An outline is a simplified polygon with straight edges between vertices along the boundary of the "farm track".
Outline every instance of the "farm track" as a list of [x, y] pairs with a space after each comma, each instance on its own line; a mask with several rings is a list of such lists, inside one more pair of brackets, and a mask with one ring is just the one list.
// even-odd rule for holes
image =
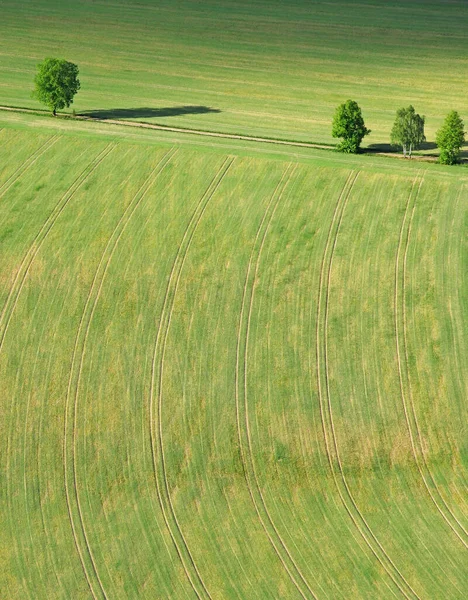
[[248, 413], [248, 345], [255, 288], [257, 279], [262, 251], [272, 221], [280, 201], [286, 188], [293, 176], [295, 168], [289, 165], [272, 195], [257, 231], [247, 269], [239, 321], [236, 357], [236, 408], [238, 435], [245, 480], [258, 517], [261, 524], [280, 561], [299, 593], [304, 599], [311, 598], [318, 599], [294, 559], [273, 520], [267, 506], [256, 471], [253, 457], [252, 442]]
[[338, 199], [330, 227], [321, 266], [317, 308], [316, 347], [316, 359], [318, 390], [321, 418], [328, 461], [337, 490], [344, 507], [357, 529], [379, 563], [405, 598], [409, 599], [420, 599], [383, 547], [357, 505], [345, 475], [339, 449], [337, 436], [334, 424], [330, 388], [328, 357], [328, 321], [330, 298], [330, 288], [334, 254], [347, 203], [359, 174], [352, 171]]
[[[76, 446], [78, 415], [78, 399], [80, 382], [89, 330], [100, 295], [106, 274], [117, 246], [130, 220], [138, 207], [151, 188], [157, 178], [177, 151], [171, 148], [162, 158], [139, 189], [125, 210], [109, 239], [100, 260], [84, 307], [76, 337], [70, 369], [70, 374], [65, 406], [63, 450], [64, 470], [64, 481], [69, 517], [75, 544], [87, 582], [93, 598], [108, 598], [98, 571], [86, 531], [79, 493], [79, 485], [76, 460]], [[97, 581], [97, 593], [90, 579]], [[74, 511], [78, 518], [79, 530], [75, 523]], [[71, 471], [69, 465], [70, 459], [72, 464]], [[69, 490], [73, 488], [73, 496]], [[90, 573], [87, 568], [91, 566]], [[72, 442], [70, 447], [69, 437]]]
[[[228, 157], [223, 163], [198, 203], [185, 230], [175, 256], [169, 276], [166, 289], [153, 353], [151, 381], [149, 397], [150, 435], [154, 475], [158, 497], [166, 526], [191, 586], [198, 598], [212, 598], [196, 565], [194, 558], [183, 533], [172, 502], [169, 486], [164, 451], [162, 415], [164, 362], [166, 344], [171, 322], [175, 299], [184, 264], [194, 235], [210, 201], [234, 162], [236, 158]], [[157, 400], [157, 411], [155, 406]]]
[[[214, 132], [203, 130], [169, 126], [154, 124], [138, 121], [131, 121], [119, 119], [101, 119], [93, 117], [81, 115], [76, 115], [73, 119], [128, 127], [150, 129], [175, 133], [192, 134], [202, 136], [265, 143], [298, 147], [331, 150], [334, 148], [329, 145], [316, 143], [300, 142], [269, 138], [219, 132]], [[0, 106], [0, 111], [15, 112], [29, 114], [50, 114], [45, 111], [30, 109], [4, 106]], [[68, 115], [62, 115], [68, 118]]]
[[51, 137], [34, 152], [29, 158], [25, 160], [21, 166], [17, 168], [7, 181], [0, 187], [0, 198], [2, 198], [9, 189], [15, 184], [18, 179], [34, 165], [41, 156], [57, 142], [60, 136], [58, 134]]
[[[407, 257], [417, 200], [424, 180], [422, 177], [415, 193], [416, 183], [415, 179], [406, 207], [401, 229], [395, 264], [395, 299], [394, 303], [395, 315], [395, 333], [400, 392], [410, 439], [412, 451], [417, 467], [429, 496], [446, 523], [467, 550], [468, 532], [454, 514], [445, 500], [439, 489], [427, 462], [423, 442], [412, 391], [407, 335], [406, 302]], [[400, 257], [404, 246], [403, 260]]]

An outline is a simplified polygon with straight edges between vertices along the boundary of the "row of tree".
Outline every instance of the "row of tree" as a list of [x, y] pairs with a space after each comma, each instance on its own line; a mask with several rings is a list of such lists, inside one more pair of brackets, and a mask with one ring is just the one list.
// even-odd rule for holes
[[[361, 109], [355, 101], [349, 100], [337, 108], [333, 121], [332, 136], [343, 139], [337, 148], [341, 151], [348, 153], [358, 153], [363, 139], [372, 132], [365, 125]], [[396, 118], [391, 133], [391, 145], [402, 148], [404, 156], [411, 158], [413, 150], [419, 148], [426, 140], [424, 131], [425, 117], [416, 113], [415, 108], [411, 106], [399, 109], [396, 114]], [[441, 129], [437, 132], [436, 143], [440, 151], [439, 161], [443, 164], [452, 165], [460, 161], [461, 149], [465, 141], [464, 123], [457, 111], [451, 111], [447, 116]]]
[[[35, 88], [33, 95], [40, 101], [49, 106], [55, 117], [56, 111], [70, 106], [76, 93], [80, 88], [79, 73], [77, 65], [63, 60], [48, 58], [38, 65], [38, 70], [35, 80]], [[337, 108], [333, 122], [332, 136], [343, 139], [338, 146], [339, 151], [350, 153], [358, 153], [363, 139], [372, 132], [365, 125], [361, 109], [355, 101], [349, 100]], [[403, 148], [403, 155], [411, 158], [413, 150], [419, 148], [426, 139], [424, 132], [425, 117], [416, 113], [413, 106], [398, 109], [391, 135], [391, 144]], [[454, 164], [459, 161], [461, 148], [465, 140], [464, 124], [460, 116], [456, 111], [451, 111], [447, 117], [442, 128], [437, 133], [436, 142], [440, 150], [440, 162], [444, 164]]]

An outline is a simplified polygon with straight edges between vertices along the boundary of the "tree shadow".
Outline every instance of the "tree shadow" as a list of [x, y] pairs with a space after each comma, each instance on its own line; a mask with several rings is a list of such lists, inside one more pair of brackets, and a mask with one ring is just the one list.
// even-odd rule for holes
[[468, 144], [465, 144], [462, 148], [460, 154], [460, 162], [464, 164], [468, 163]]
[[[371, 144], [364, 148], [365, 151], [371, 153], [401, 153], [402, 151], [400, 147], [393, 146], [389, 143], [375, 143]], [[433, 142], [423, 142], [417, 150], [432, 150], [437, 149], [437, 145]]]
[[94, 110], [81, 112], [79, 116], [83, 116], [103, 120], [111, 119], [115, 120], [124, 119], [145, 119], [152, 118], [171, 117], [196, 114], [220, 113], [220, 110], [206, 106], [200, 106], [189, 105], [185, 106], [154, 108], [147, 107], [128, 109], [123, 108], [113, 109]]

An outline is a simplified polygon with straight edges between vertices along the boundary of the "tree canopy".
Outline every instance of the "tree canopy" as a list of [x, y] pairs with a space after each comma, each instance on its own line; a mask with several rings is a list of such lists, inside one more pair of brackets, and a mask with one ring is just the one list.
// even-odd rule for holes
[[408, 108], [402, 108], [397, 111], [396, 118], [391, 134], [391, 141], [392, 145], [398, 146], [402, 147], [405, 158], [408, 154], [410, 158], [413, 150], [418, 148], [426, 139], [424, 132], [425, 121], [425, 117], [416, 113], [414, 107], [410, 105]]
[[464, 123], [457, 111], [451, 111], [447, 116], [441, 129], [437, 132], [436, 139], [436, 143], [440, 150], [440, 156], [439, 161], [443, 164], [451, 165], [457, 163], [460, 157], [460, 151], [465, 139]]
[[33, 96], [52, 110], [55, 117], [57, 111], [71, 105], [74, 97], [80, 88], [80, 82], [78, 78], [79, 69], [76, 64], [61, 59], [51, 58], [47, 58], [37, 66], [38, 70], [34, 81], [35, 85]]
[[338, 145], [338, 149], [343, 152], [350, 153], [358, 153], [362, 140], [366, 135], [370, 134], [370, 130], [365, 127], [361, 109], [354, 100], [349, 100], [337, 107], [333, 121], [332, 134], [334, 138], [342, 138], [342, 142]]

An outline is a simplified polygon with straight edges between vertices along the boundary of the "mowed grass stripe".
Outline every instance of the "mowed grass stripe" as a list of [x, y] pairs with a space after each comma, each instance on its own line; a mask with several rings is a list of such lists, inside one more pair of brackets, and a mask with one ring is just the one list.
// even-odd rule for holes
[[347, 203], [360, 172], [351, 174], [338, 200], [326, 244], [321, 269], [317, 310], [316, 348], [318, 389], [322, 421], [327, 454], [333, 478], [342, 502], [351, 519], [379, 562], [400, 592], [408, 599], [419, 597], [395, 564], [369, 525], [355, 500], [344, 472], [334, 424], [328, 365], [328, 323], [331, 279], [334, 253], [336, 246]]
[[249, 261], [245, 281], [239, 323], [236, 362], [236, 408], [238, 435], [245, 478], [256, 512], [264, 530], [283, 566], [300, 594], [304, 598], [317, 597], [299, 568], [273, 520], [264, 498], [257, 474], [253, 455], [251, 435], [248, 414], [248, 395], [247, 391], [248, 361], [248, 345], [255, 288], [262, 252], [271, 223], [284, 192], [294, 173], [296, 167], [290, 164], [285, 171], [270, 200], [258, 229]]
[[[159, 174], [177, 151], [171, 148], [158, 163], [125, 210], [109, 239], [97, 268], [82, 315], [76, 338], [70, 371], [70, 375], [65, 410], [63, 451], [64, 465], [64, 479], [69, 517], [75, 543], [89, 588], [94, 598], [102, 597], [108, 599], [100, 577], [88, 539], [82, 512], [79, 493], [79, 486], [76, 456], [76, 434], [78, 415], [78, 401], [80, 380], [89, 329], [107, 271], [118, 243], [126, 227], [139, 205], [154, 183]], [[98, 583], [98, 589], [91, 583], [92, 578]], [[78, 516], [78, 528], [75, 522], [74, 511]], [[70, 458], [72, 465], [71, 470], [69, 466]], [[69, 491], [73, 488], [73, 496]], [[70, 436], [72, 441], [71, 446], [69, 440]]]
[[[399, 242], [395, 263], [395, 329], [396, 349], [401, 397], [412, 450], [417, 467], [429, 496], [448, 525], [465, 548], [468, 549], [467, 539], [468, 533], [463, 525], [452, 511], [441, 493], [427, 461], [413, 397], [409, 361], [406, 316], [406, 303], [407, 259], [413, 222], [417, 201], [424, 181], [422, 177], [415, 192], [416, 180], [413, 186], [412, 191], [407, 203], [401, 227]], [[404, 247], [403, 258], [402, 252]]]
[[[219, 187], [225, 176], [234, 162], [235, 158], [227, 157], [197, 205], [187, 226], [176, 254], [167, 284], [153, 355], [149, 405], [151, 447], [155, 481], [159, 500], [165, 523], [187, 576], [194, 591], [198, 598], [212, 598], [198, 569], [177, 518], [171, 498], [168, 482], [164, 450], [162, 416], [163, 394], [162, 383], [163, 379], [165, 347], [170, 326], [174, 302], [182, 271], [193, 237], [209, 202]], [[157, 401], [157, 411], [155, 405], [155, 397]]]
[[44, 142], [29, 158], [25, 160], [23, 164], [19, 166], [5, 183], [0, 188], [0, 198], [2, 198], [9, 189], [13, 186], [16, 181], [34, 165], [41, 156], [57, 142], [60, 136], [55, 134]]
[[111, 143], [95, 158], [77, 178], [56, 205], [51, 213], [44, 223], [34, 239], [23, 260], [18, 270], [1, 313], [0, 318], [0, 352], [1, 352], [10, 321], [32, 264], [41, 247], [57, 219], [70, 201], [88, 178], [110, 153], [116, 145]]

